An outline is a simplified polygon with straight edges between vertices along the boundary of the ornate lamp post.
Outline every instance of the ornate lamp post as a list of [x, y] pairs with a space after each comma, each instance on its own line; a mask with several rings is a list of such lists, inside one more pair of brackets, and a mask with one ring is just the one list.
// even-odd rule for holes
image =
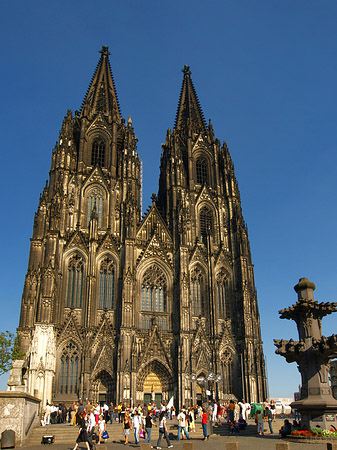
[[287, 362], [296, 362], [302, 378], [302, 384], [300, 400], [294, 402], [290, 405], [299, 411], [302, 417], [301, 427], [309, 429], [316, 426], [329, 430], [332, 424], [337, 428], [337, 401], [333, 398], [328, 378], [329, 361], [337, 356], [337, 335], [326, 337], [322, 336], [321, 327], [321, 321], [323, 317], [337, 311], [337, 303], [319, 303], [315, 301], [313, 293], [315, 285], [306, 278], [301, 278], [294, 288], [298, 295], [298, 301], [293, 306], [279, 311], [280, 319], [291, 319], [296, 321], [299, 335], [299, 341], [287, 340], [273, 340], [277, 348], [276, 353], [285, 357]]
[[193, 372], [190, 376], [191, 382], [197, 382], [202, 388], [202, 402], [203, 406], [208, 414], [209, 418], [207, 425], [207, 429], [208, 435], [213, 434], [212, 422], [210, 418], [209, 409], [209, 405], [208, 403], [210, 399], [213, 399], [213, 392], [214, 384], [216, 387], [218, 383], [222, 381], [222, 376], [219, 374], [215, 374], [210, 371], [207, 376], [198, 377]]

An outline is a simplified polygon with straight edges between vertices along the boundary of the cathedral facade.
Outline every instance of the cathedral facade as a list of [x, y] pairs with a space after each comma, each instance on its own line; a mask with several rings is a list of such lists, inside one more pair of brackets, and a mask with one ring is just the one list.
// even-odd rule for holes
[[28, 392], [41, 398], [43, 403], [82, 400], [135, 403], [168, 401], [173, 396], [177, 405], [200, 402], [208, 395], [221, 400], [234, 397], [248, 401], [262, 401], [267, 395], [265, 368], [253, 268], [246, 226], [242, 215], [239, 191], [230, 154], [226, 145], [215, 138], [211, 123], [206, 124], [188, 66], [184, 66], [182, 85], [174, 128], [168, 129], [161, 156], [159, 188], [144, 216], [141, 211], [141, 165], [132, 121], [122, 119], [110, 65], [108, 48], [104, 47], [80, 111], [67, 112], [52, 157], [49, 179], [41, 195], [35, 216], [27, 274], [25, 280], [18, 333], [24, 354], [22, 387]]

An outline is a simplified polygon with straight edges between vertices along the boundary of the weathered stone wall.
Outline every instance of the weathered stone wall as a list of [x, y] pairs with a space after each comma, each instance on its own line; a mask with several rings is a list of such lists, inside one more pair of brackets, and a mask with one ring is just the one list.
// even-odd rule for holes
[[0, 434], [6, 430], [14, 430], [16, 437], [16, 446], [21, 446], [27, 439], [32, 428], [39, 423], [39, 412], [40, 400], [37, 398], [23, 392], [9, 392], [0, 392]]

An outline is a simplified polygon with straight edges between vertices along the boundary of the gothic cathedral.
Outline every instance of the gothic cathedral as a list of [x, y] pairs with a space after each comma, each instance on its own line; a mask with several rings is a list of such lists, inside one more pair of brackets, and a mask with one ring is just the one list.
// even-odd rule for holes
[[[184, 66], [182, 85], [174, 128], [168, 130], [162, 149], [158, 195], [152, 195], [152, 203], [143, 217], [141, 210], [141, 165], [132, 121], [122, 119], [110, 65], [108, 48], [104, 46], [80, 112], [67, 112], [52, 157], [49, 180], [43, 190], [35, 216], [28, 268], [25, 280], [18, 332], [26, 360], [22, 361], [22, 389], [46, 402], [68, 402], [82, 400], [135, 403], [168, 401], [173, 394], [176, 405], [200, 403], [206, 394], [221, 400], [234, 397], [248, 401], [261, 401], [267, 396], [265, 368], [253, 268], [246, 226], [241, 212], [240, 195], [228, 147], [215, 138], [211, 123], [206, 124], [188, 66]], [[13, 377], [9, 377], [9, 389], [15, 389]]]

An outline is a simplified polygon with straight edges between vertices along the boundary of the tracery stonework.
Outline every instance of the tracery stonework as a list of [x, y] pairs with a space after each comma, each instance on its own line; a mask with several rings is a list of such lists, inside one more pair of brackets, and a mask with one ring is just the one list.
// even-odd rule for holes
[[162, 151], [158, 194], [152, 196], [152, 204], [143, 218], [141, 214], [141, 163], [136, 149], [137, 141], [130, 117], [127, 122], [122, 118], [110, 65], [108, 48], [103, 46], [97, 68], [80, 111], [66, 113], [52, 159], [49, 180], [42, 192], [35, 218], [18, 331], [26, 358], [24, 365], [26, 390], [40, 395], [44, 403], [82, 399], [132, 402], [168, 400], [174, 394], [176, 406], [200, 400], [203, 388], [191, 379], [191, 373], [199, 377], [213, 371], [223, 376], [216, 393], [222, 399], [232, 396], [249, 401], [262, 401], [266, 396], [266, 383], [259, 317], [248, 236], [240, 205], [240, 195], [228, 146], [215, 138], [212, 123], [206, 124], [192, 80], [190, 68], [185, 65], [174, 130], [168, 129]]

